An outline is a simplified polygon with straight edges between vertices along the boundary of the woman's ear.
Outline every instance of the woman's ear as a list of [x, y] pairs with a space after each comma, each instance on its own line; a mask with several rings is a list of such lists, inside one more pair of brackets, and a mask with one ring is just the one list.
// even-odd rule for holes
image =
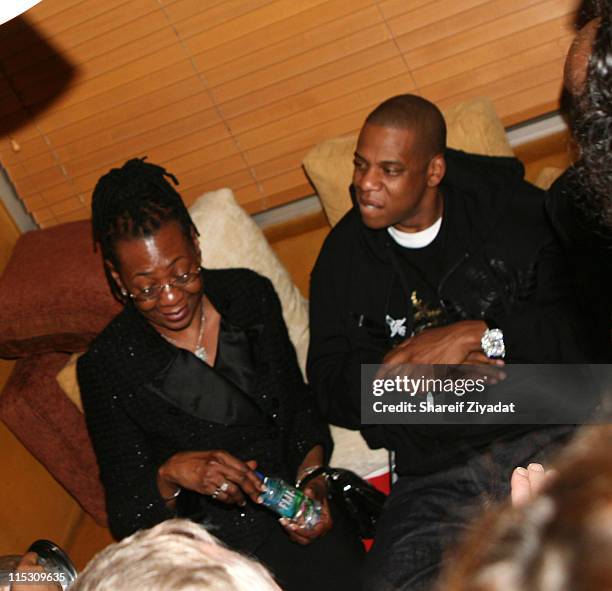
[[120, 276], [118, 272], [112, 262], [108, 260], [105, 260], [104, 263], [107, 273], [112, 279], [115, 283], [121, 292], [122, 296], [127, 297], [129, 293], [123, 284]]
[[191, 231], [191, 237], [193, 246], [196, 256], [199, 265], [201, 265], [202, 261], [200, 245], [199, 238], [194, 228], [192, 228]]

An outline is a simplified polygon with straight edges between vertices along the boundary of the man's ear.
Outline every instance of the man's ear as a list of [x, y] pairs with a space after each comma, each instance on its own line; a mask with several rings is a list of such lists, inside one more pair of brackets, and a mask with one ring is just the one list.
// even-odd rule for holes
[[446, 164], [445, 159], [443, 154], [436, 154], [430, 161], [428, 169], [428, 176], [427, 181], [428, 187], [433, 188], [439, 186], [445, 175], [446, 169]]

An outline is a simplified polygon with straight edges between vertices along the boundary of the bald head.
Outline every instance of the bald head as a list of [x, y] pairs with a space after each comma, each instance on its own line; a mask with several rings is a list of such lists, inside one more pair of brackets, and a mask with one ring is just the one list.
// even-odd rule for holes
[[419, 149], [424, 157], [431, 158], [437, 154], [442, 154], [446, 147], [446, 125], [442, 113], [433, 103], [421, 97], [409, 93], [392, 97], [383, 102], [370, 113], [366, 119], [365, 123], [382, 127], [413, 130], [418, 142]]

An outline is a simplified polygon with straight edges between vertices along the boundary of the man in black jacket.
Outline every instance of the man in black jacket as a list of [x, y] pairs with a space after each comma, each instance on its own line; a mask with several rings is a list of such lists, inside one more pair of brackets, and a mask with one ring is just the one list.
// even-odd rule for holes
[[542, 192], [523, 180], [523, 166], [515, 159], [470, 155], [446, 148], [446, 130], [442, 115], [434, 104], [414, 95], [401, 95], [385, 101], [368, 116], [360, 134], [355, 154], [352, 192], [354, 207], [328, 235], [311, 277], [311, 340], [308, 363], [308, 376], [323, 414], [334, 424], [360, 430], [370, 446], [396, 451], [398, 479], [378, 526], [376, 540], [369, 559], [365, 589], [425, 589], [433, 582], [444, 549], [456, 539], [471, 511], [482, 505], [483, 498], [506, 496], [511, 468], [525, 464], [551, 442], [567, 433], [568, 428], [492, 427], [421, 425], [361, 425], [360, 406], [360, 370], [362, 364], [481, 364], [499, 367], [506, 361], [530, 363], [587, 362], [591, 352], [583, 350], [582, 323], [574, 312], [564, 261], [544, 214]]

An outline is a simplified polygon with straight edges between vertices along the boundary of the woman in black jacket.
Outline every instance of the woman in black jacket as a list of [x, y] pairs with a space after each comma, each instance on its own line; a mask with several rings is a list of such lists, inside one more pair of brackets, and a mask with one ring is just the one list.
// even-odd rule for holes
[[263, 486], [255, 470], [293, 482], [327, 460], [331, 446], [328, 428], [317, 415], [302, 377], [283, 321], [278, 297], [268, 280], [247, 269], [202, 270], [198, 234], [181, 199], [167, 179], [177, 180], [162, 168], [135, 158], [101, 178], [93, 192], [92, 211], [93, 238], [100, 247], [111, 289], [126, 307], [102, 332], [78, 363], [78, 376], [87, 423], [100, 468], [111, 530], [118, 539], [178, 514], [207, 523], [230, 547], [255, 554], [273, 570], [286, 590], [309, 588], [315, 583], [325, 588], [346, 589], [357, 586], [362, 552], [359, 540], [341, 520], [333, 524], [324, 479], [311, 480], [305, 492], [323, 505], [320, 523], [310, 529], [289, 521], [278, 524], [275, 516], [257, 502]]

